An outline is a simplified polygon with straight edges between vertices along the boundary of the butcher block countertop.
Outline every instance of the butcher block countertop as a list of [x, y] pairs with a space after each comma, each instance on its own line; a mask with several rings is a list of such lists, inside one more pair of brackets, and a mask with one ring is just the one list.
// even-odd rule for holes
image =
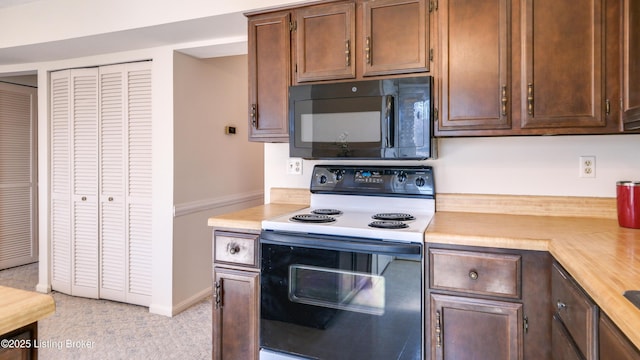
[[554, 258], [569, 272], [604, 312], [608, 315], [639, 349], [640, 347], [640, 310], [622, 295], [627, 290], [640, 290], [640, 230], [620, 228], [616, 220], [609, 219], [467, 213], [445, 212], [437, 212], [425, 234], [425, 242], [476, 246], [549, 251]]
[[5, 334], [22, 327], [37, 321], [53, 314], [55, 310], [55, 304], [53, 298], [49, 295], [2, 286], [0, 286], [0, 335]]
[[[425, 242], [457, 245], [547, 251], [570, 273], [598, 305], [629, 338], [640, 349], [640, 310], [623, 296], [625, 290], [640, 290], [640, 229], [630, 229], [619, 227], [616, 218], [615, 199], [605, 198], [587, 198], [485, 195], [438, 194], [435, 215], [425, 234]], [[287, 202], [283, 204], [273, 203], [233, 213], [209, 218], [208, 225], [214, 227], [243, 229], [259, 231], [262, 219], [276, 216], [308, 206], [303, 192], [297, 191], [293, 198], [298, 204], [289, 202], [290, 197], [274, 196], [272, 188], [272, 200]]]

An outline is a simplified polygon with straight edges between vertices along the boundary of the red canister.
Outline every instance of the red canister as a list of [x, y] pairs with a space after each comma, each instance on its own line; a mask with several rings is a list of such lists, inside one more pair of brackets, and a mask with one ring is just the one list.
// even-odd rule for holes
[[619, 225], [623, 227], [640, 229], [640, 182], [636, 181], [620, 181], [616, 183], [617, 187], [617, 212]]

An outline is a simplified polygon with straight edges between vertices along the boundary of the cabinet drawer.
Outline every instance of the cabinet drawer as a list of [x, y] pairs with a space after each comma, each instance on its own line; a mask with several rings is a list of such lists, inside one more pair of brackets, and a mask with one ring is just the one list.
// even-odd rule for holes
[[258, 266], [257, 252], [258, 240], [259, 235], [253, 234], [238, 233], [221, 231], [215, 231], [214, 236], [213, 257], [214, 263], [226, 263], [254, 267]]
[[437, 249], [429, 249], [430, 273], [430, 288], [435, 289], [456, 291], [491, 296], [497, 296], [511, 298], [521, 298], [521, 255], [503, 254]]
[[596, 335], [597, 307], [583, 291], [578, 286], [574, 281], [558, 264], [554, 264], [552, 274], [552, 302], [556, 311], [556, 315], [564, 325], [573, 340], [585, 359], [597, 359]]

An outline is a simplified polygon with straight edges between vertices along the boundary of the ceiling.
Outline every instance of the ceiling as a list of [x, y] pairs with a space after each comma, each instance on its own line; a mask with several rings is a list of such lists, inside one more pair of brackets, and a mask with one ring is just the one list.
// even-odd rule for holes
[[[180, 51], [196, 57], [203, 58], [246, 53], [246, 18], [240, 13], [233, 13], [128, 30], [58, 41], [4, 48], [0, 48], [0, 65], [43, 62], [141, 49], [181, 43], [194, 43], [194, 45]], [[0, 8], [20, 5], [30, 2], [49, 0], [0, 0]], [[205, 42], [207, 46], [198, 46], [197, 42]]]
[[44, 1], [42, 0], [0, 0], [0, 8], [4, 8], [14, 6], [20, 5], [32, 2], [39, 1]]

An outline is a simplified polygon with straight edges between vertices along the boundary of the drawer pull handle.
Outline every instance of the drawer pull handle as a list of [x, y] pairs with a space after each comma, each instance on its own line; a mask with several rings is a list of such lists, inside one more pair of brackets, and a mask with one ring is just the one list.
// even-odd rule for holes
[[567, 306], [566, 304], [558, 300], [557, 303], [557, 308], [558, 312], [566, 308]]
[[229, 253], [233, 255], [239, 252], [240, 251], [240, 247], [238, 244], [234, 243], [229, 243], [227, 247]]
[[474, 270], [471, 270], [469, 273], [469, 277], [473, 280], [477, 280], [479, 275], [478, 276], [478, 272]]

